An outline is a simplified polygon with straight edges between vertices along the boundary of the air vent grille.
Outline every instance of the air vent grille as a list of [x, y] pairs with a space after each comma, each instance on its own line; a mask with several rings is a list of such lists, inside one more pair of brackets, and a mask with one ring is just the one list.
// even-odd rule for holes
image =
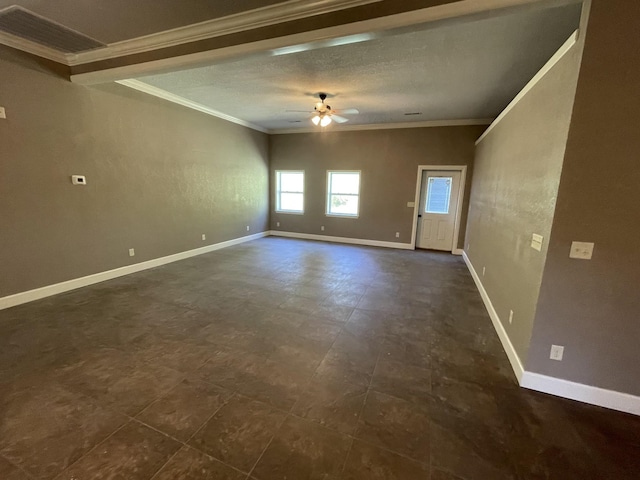
[[25, 9], [16, 6], [0, 11], [0, 31], [67, 53], [77, 53], [106, 46], [102, 43], [37, 15]]

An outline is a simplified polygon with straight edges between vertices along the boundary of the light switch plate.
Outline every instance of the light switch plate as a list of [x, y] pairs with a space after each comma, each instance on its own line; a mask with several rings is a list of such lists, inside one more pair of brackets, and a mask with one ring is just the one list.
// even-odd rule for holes
[[6, 114], [5, 109], [4, 107], [0, 107], [0, 119], [6, 119]]
[[542, 245], [543, 239], [544, 237], [538, 234], [532, 234], [531, 247], [537, 251], [541, 251], [542, 249]]
[[592, 259], [593, 252], [595, 244], [590, 242], [579, 242], [575, 241], [571, 243], [571, 248], [569, 257], [575, 259], [581, 259], [588, 260]]

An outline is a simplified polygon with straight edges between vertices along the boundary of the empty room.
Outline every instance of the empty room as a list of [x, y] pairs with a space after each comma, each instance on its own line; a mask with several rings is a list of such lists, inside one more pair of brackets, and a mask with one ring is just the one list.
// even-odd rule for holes
[[633, 0], [137, 0], [0, 0], [0, 480], [403, 480], [640, 479], [640, 85], [640, 2]]

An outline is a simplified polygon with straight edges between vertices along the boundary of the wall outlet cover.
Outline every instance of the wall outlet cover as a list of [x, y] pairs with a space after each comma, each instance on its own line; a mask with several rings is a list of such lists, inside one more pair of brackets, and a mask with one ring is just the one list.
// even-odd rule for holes
[[588, 260], [592, 259], [595, 244], [590, 242], [579, 242], [575, 241], [571, 243], [571, 248], [569, 257], [575, 259], [579, 259]]
[[321, 231], [324, 231], [325, 229], [325, 227], [323, 226], [321, 226]]
[[206, 240], [206, 234], [202, 234], [202, 239], [203, 241]]
[[550, 359], [558, 361], [562, 361], [563, 358], [564, 346], [552, 345], [551, 348], [550, 355]]
[[396, 232], [395, 235], [396, 238], [399, 238], [400, 235], [399, 232]]
[[75, 185], [86, 185], [86, 177], [82, 175], [73, 175], [71, 176], [72, 184]]
[[246, 226], [246, 231], [250, 231], [250, 226]]
[[280, 222], [277, 222], [276, 225], [278, 227], [280, 227]]
[[131, 257], [135, 256], [135, 250], [134, 248], [130, 248], [129, 251], [129, 256]]

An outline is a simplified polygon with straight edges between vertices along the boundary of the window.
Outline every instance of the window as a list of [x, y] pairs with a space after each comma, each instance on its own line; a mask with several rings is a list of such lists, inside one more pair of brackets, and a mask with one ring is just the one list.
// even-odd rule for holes
[[300, 214], [304, 213], [304, 171], [276, 171], [276, 211], [283, 213], [295, 213]]
[[359, 213], [359, 202], [360, 172], [356, 171], [328, 171], [327, 204], [326, 213], [329, 215], [353, 217], [357, 217]]
[[448, 214], [449, 212], [452, 178], [450, 177], [429, 177], [425, 213], [440, 214]]

